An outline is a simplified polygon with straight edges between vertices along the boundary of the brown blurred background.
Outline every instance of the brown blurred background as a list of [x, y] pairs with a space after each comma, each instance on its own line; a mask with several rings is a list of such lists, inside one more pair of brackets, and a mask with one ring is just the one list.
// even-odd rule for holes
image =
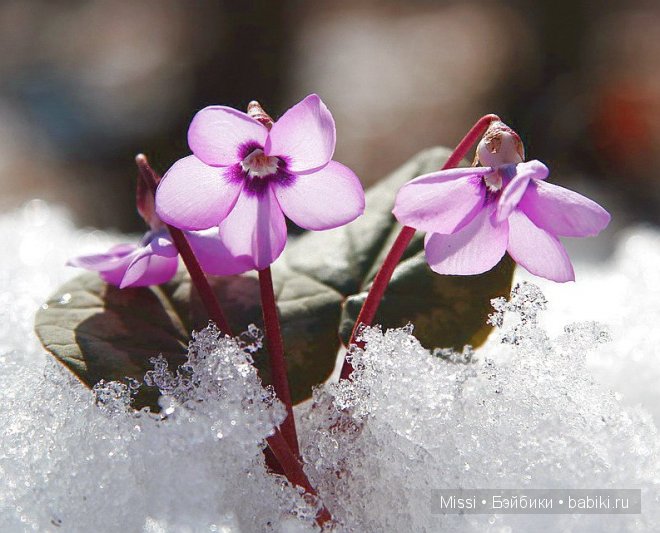
[[339, 130], [336, 158], [354, 169], [367, 186], [423, 148], [437, 144], [454, 145], [480, 115], [494, 111], [522, 134], [530, 158], [539, 158], [551, 166], [553, 181], [590, 194], [625, 221], [660, 222], [660, 7], [659, 1], [540, 0], [536, 1], [465, 1], [321, 0], [317, 1], [89, 0], [0, 0], [0, 207], [5, 210], [35, 197], [68, 205], [79, 224], [130, 231], [142, 228], [133, 206], [135, 172], [132, 156], [143, 150], [161, 172], [187, 152], [186, 129], [194, 112], [211, 103], [244, 108], [251, 99], [258, 99], [275, 117], [310, 92], [318, 92], [332, 110]]

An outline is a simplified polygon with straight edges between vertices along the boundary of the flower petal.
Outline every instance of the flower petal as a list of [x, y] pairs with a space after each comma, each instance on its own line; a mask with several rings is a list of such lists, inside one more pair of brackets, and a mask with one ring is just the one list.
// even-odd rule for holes
[[544, 229], [554, 235], [576, 237], [595, 236], [608, 225], [611, 217], [608, 212], [595, 202], [575, 192], [556, 185], [544, 182], [533, 181], [528, 188], [519, 205], [521, 210], [539, 227]]
[[291, 108], [278, 120], [274, 124], [269, 133], [264, 150], [266, 155], [282, 157], [287, 163], [287, 170], [297, 173], [304, 172], [312, 172], [325, 166], [331, 159], [334, 152], [336, 140], [336, 133], [334, 120], [330, 112], [322, 101], [316, 94], [312, 94]]
[[220, 236], [224, 243], [228, 252], [233, 256], [239, 258], [249, 258], [251, 268], [258, 270], [266, 268], [280, 255], [284, 248], [286, 242], [287, 232], [285, 220], [282, 210], [277, 201], [271, 187], [266, 187], [261, 193], [257, 194], [244, 191], [240, 196], [234, 208], [227, 218], [219, 225]]
[[175, 257], [165, 257], [154, 254], [147, 247], [138, 252], [128, 266], [120, 283], [120, 288], [133, 287], [139, 287], [162, 284], [170, 280], [176, 273], [178, 266], [178, 259]]
[[229, 166], [240, 162], [246, 154], [242, 153], [246, 146], [254, 146], [263, 147], [268, 136], [268, 131], [265, 126], [245, 113], [225, 106], [211, 106], [203, 109], [196, 114], [191, 123], [188, 132], [188, 145], [195, 156], [208, 165], [219, 166]]
[[178, 254], [178, 250], [174, 244], [167, 228], [164, 228], [156, 232], [150, 232], [146, 234], [142, 241], [150, 252], [163, 257], [176, 257]]
[[512, 173], [511, 177], [505, 180], [505, 184], [498, 202], [496, 214], [496, 221], [499, 223], [506, 219], [517, 206], [524, 194], [531, 179], [544, 180], [549, 175], [549, 170], [544, 164], [537, 160], [527, 162], [505, 167], [500, 170], [503, 174]]
[[250, 255], [234, 255], [226, 246], [220, 236], [217, 228], [212, 228], [207, 230], [191, 232], [187, 232], [186, 236], [202, 268], [207, 274], [222, 276], [240, 274], [254, 268], [254, 262]]
[[393, 213], [399, 222], [422, 231], [445, 234], [453, 233], [472, 219], [483, 205], [486, 193], [482, 178], [493, 170], [486, 167], [474, 167], [445, 170], [418, 177], [401, 187], [397, 195]]
[[70, 259], [67, 263], [68, 266], [83, 268], [88, 270], [97, 271], [111, 270], [122, 264], [125, 258], [138, 248], [135, 244], [120, 244], [113, 247], [105, 253], [82, 256]]
[[506, 221], [498, 225], [494, 224], [493, 218], [494, 206], [489, 206], [478, 213], [470, 222], [457, 232], [449, 235], [431, 233], [426, 236], [425, 243], [426, 257], [431, 269], [440, 274], [467, 275], [478, 274], [488, 271], [502, 258], [506, 250], [508, 235], [508, 225]]
[[358, 177], [347, 167], [335, 161], [330, 161], [324, 168], [311, 174], [299, 175], [294, 176], [292, 180], [284, 182], [273, 182], [273, 189], [283, 213], [300, 227], [311, 230], [325, 230], [338, 227], [354, 220], [364, 212], [365, 202], [364, 191]]
[[107, 283], [119, 287], [128, 267], [138, 252], [136, 251], [131, 254], [122, 258], [122, 260], [118, 262], [111, 268], [99, 272], [100, 277]]
[[217, 225], [224, 219], [234, 206], [244, 183], [235, 167], [219, 168], [208, 166], [195, 156], [188, 156], [179, 160], [170, 168], [161, 181], [156, 192], [156, 211], [163, 221], [178, 228], [190, 230], [206, 229]]
[[557, 238], [546, 231], [538, 227], [520, 210], [516, 209], [511, 214], [508, 220], [509, 224], [509, 241], [507, 249], [512, 258], [531, 273], [538, 276], [558, 282], [574, 281], [575, 277], [572, 265], [564, 247]]

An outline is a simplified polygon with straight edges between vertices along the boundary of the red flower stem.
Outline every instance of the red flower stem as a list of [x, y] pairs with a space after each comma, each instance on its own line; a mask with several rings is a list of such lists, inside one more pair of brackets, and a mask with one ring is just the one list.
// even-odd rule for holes
[[[182, 258], [194, 285], [211, 319], [222, 333], [232, 336], [232, 332], [220, 305], [183, 231], [170, 225], [166, 225], [178, 252]], [[135, 160], [142, 178], [154, 197], [161, 178], [150, 166], [145, 154], [138, 154]]]
[[273, 386], [278, 397], [284, 404], [288, 415], [281, 426], [283, 434], [289, 446], [296, 456], [300, 456], [287, 372], [284, 350], [272, 281], [272, 277], [270, 267], [258, 271], [264, 326], [269, 357]]
[[[299, 459], [299, 452], [286, 373], [284, 367], [283, 348], [277, 315], [270, 271], [270, 268], [259, 272], [260, 285], [262, 289], [262, 301], [269, 301], [269, 306], [264, 305], [264, 318], [266, 325], [266, 332], [273, 332], [273, 336], [268, 336], [270, 352], [271, 339], [276, 340], [275, 352], [280, 354], [281, 363], [280, 368], [284, 369], [284, 394], [287, 399], [287, 420], [291, 420], [291, 424], [295, 446], [295, 455], [279, 428], [275, 428], [275, 433], [267, 439], [268, 446], [275, 457], [286, 477], [292, 484], [302, 487], [307, 493], [316, 496], [316, 492], [305, 474]], [[218, 301], [204, 274], [184, 233], [177, 228], [167, 225], [176, 247], [186, 266], [210, 317], [222, 332], [231, 336], [231, 331]], [[160, 178], [150, 166], [145, 155], [139, 154], [135, 159], [142, 177], [154, 195]], [[323, 505], [315, 520], [321, 527], [333, 518]], [[265, 280], [262, 284], [262, 272]], [[267, 294], [264, 299], [264, 287]]]
[[[374, 319], [383, 297], [394, 271], [415, 233], [415, 229], [405, 225], [401, 230], [373, 281], [371, 288], [365, 300], [354, 325], [348, 346], [357, 344], [355, 338], [360, 327], [370, 325]], [[492, 122], [500, 120], [498, 116], [493, 114], [488, 114], [479, 119], [459, 143], [443, 166], [442, 170], [456, 167], [465, 156], [474, 143], [480, 138]], [[354, 368], [345, 356], [339, 379], [348, 379]]]
[[[292, 483], [301, 487], [309, 494], [317, 496], [316, 490], [312, 487], [302, 467], [302, 465], [290, 448], [281, 432], [279, 431], [267, 439], [268, 445], [276, 458], [282, 467], [287, 479]], [[321, 527], [332, 518], [329, 512], [324, 505], [316, 516], [316, 521]]]
[[209, 317], [216, 325], [222, 333], [233, 336], [231, 329], [220, 305], [185, 235], [181, 230], [170, 225], [167, 226], [173, 241], [190, 275], [192, 281], [209, 315]]

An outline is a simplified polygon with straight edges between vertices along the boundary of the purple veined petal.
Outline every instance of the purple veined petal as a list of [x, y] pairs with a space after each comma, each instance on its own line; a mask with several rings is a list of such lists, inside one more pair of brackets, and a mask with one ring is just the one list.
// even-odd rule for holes
[[203, 109], [196, 114], [191, 123], [188, 132], [188, 145], [195, 156], [208, 165], [217, 166], [229, 166], [239, 163], [245, 155], [241, 153], [245, 146], [252, 145], [264, 146], [268, 136], [268, 131], [265, 126], [245, 113], [225, 106], [211, 106]]
[[134, 254], [131, 263], [127, 267], [119, 285], [120, 288], [133, 287], [141, 287], [153, 285], [159, 285], [168, 281], [175, 275], [178, 267], [178, 261], [177, 257], [165, 257], [154, 254], [147, 247]]
[[505, 180], [504, 187], [498, 201], [496, 215], [496, 221], [499, 223], [506, 219], [517, 206], [524, 194], [529, 184], [531, 179], [541, 180], [545, 180], [549, 173], [548, 169], [542, 162], [535, 160], [506, 167], [500, 171], [504, 173], [512, 172], [513, 174], [509, 180]]
[[449, 235], [434, 233], [427, 234], [425, 241], [425, 248], [427, 261], [432, 270], [440, 274], [463, 275], [472, 275], [486, 272], [496, 265], [503, 256], [506, 250], [509, 230], [507, 220], [500, 224], [495, 224], [493, 218], [494, 206], [489, 206], [478, 213], [470, 222], [457, 232]]
[[211, 228], [203, 231], [186, 232], [186, 236], [191, 246], [196, 257], [205, 273], [210, 275], [225, 276], [239, 274], [254, 269], [255, 265], [251, 255], [234, 255], [228, 250], [219, 233], [218, 228]]
[[281, 208], [285, 215], [300, 227], [311, 230], [325, 230], [335, 228], [351, 222], [364, 212], [365, 204], [364, 190], [358, 177], [347, 167], [335, 161], [330, 161], [324, 168], [314, 173], [294, 176], [292, 180], [285, 183], [272, 182], [272, 187]]
[[163, 221], [180, 229], [191, 230], [206, 229], [218, 225], [233, 208], [241, 191], [244, 182], [237, 173], [237, 167], [216, 168], [205, 164], [193, 155], [178, 160], [168, 171], [160, 182], [156, 192], [156, 211]]
[[264, 152], [269, 156], [275, 156], [283, 158], [287, 163], [287, 170], [296, 173], [308, 173], [316, 171], [326, 165], [332, 158], [335, 149], [336, 133], [334, 120], [328, 108], [316, 94], [311, 94], [291, 108], [278, 120], [274, 123], [269, 133]]
[[80, 256], [67, 261], [68, 266], [83, 268], [88, 270], [97, 271], [101, 271], [114, 269], [124, 261], [124, 259], [138, 248], [136, 245], [123, 243], [112, 247], [105, 253]]
[[532, 274], [557, 282], [566, 282], [575, 280], [573, 268], [566, 251], [561, 243], [557, 238], [546, 231], [536, 226], [520, 209], [515, 209], [508, 218], [509, 226], [509, 241], [507, 249], [512, 258]]
[[219, 233], [228, 252], [235, 257], [249, 257], [251, 261], [251, 268], [258, 270], [266, 268], [277, 259], [282, 252], [286, 243], [287, 231], [284, 215], [270, 186], [257, 193], [243, 191], [231, 213], [219, 226]]
[[482, 177], [493, 170], [487, 167], [472, 167], [445, 170], [418, 177], [401, 187], [396, 198], [393, 214], [400, 223], [427, 232], [445, 234], [453, 233], [472, 220], [485, 203], [486, 191]]
[[597, 203], [573, 191], [550, 183], [533, 181], [529, 186], [519, 205], [520, 209], [539, 227], [544, 229], [554, 235], [573, 237], [582, 237], [598, 235], [610, 222], [610, 214]]

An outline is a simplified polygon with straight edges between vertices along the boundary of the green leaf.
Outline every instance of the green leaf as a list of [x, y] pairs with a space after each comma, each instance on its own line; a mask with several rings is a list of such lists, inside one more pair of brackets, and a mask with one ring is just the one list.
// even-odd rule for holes
[[[409, 322], [413, 324], [415, 336], [427, 347], [452, 347], [459, 349], [468, 344], [476, 347], [483, 343], [493, 328], [485, 322], [492, 310], [490, 299], [509, 294], [514, 267], [514, 263], [507, 254], [495, 268], [483, 274], [474, 276], [440, 276], [430, 270], [422, 252], [402, 262], [395, 271], [385, 296], [373, 322], [388, 327], [402, 327]], [[340, 328], [341, 337], [347, 342], [351, 334], [354, 322], [368, 293], [364, 291], [348, 298], [344, 307]]]
[[[105, 283], [94, 273], [84, 273], [62, 286], [37, 313], [35, 321], [36, 332], [45, 348], [72, 371], [85, 384], [91, 387], [101, 379], [118, 381], [128, 376], [140, 380], [151, 367], [149, 359], [161, 353], [174, 367], [184, 362], [190, 331], [202, 329], [209, 321], [187, 274], [181, 273], [164, 286], [121, 290]], [[322, 382], [332, 373], [338, 349], [337, 325], [340, 319], [342, 296], [332, 289], [282, 266], [273, 267], [274, 285], [287, 357], [292, 397], [296, 404], [310, 397], [312, 386]], [[242, 332], [251, 324], [262, 327], [258, 279], [253, 275], [212, 278], [212, 284], [235, 331]], [[145, 405], [157, 409], [157, 391], [145, 388], [136, 399], [135, 406], [139, 408]], [[265, 382], [271, 381], [266, 351], [261, 349], [255, 356], [255, 362]]]
[[[47, 350], [65, 365], [87, 385], [91, 387], [101, 379], [120, 380], [125, 377], [142, 378], [146, 370], [150, 369], [149, 359], [161, 353], [173, 364], [180, 364], [185, 360], [188, 332], [172, 303], [159, 287], [122, 289], [104, 283], [96, 273], [85, 273], [63, 285], [37, 312], [35, 323], [36, 333]], [[140, 406], [154, 403], [155, 391], [145, 389], [135, 401]]]
[[[275, 292], [280, 315], [293, 400], [297, 403], [310, 397], [312, 386], [325, 381], [332, 372], [342, 336], [346, 342], [370, 283], [400, 228], [391, 214], [395, 196], [400, 186], [417, 176], [440, 168], [450, 153], [445, 148], [434, 148], [421, 153], [367, 191], [367, 213], [350, 225], [324, 232], [309, 232], [290, 242], [282, 257], [272, 267]], [[91, 386], [101, 379], [114, 380], [129, 377], [140, 379], [151, 366], [148, 359], [162, 353], [174, 366], [184, 360], [190, 331], [204, 328], [208, 317], [186, 273], [179, 273], [170, 283], [157, 287], [120, 290], [106, 284], [94, 273], [85, 273], [63, 285], [37, 313], [35, 329], [44, 346], [86, 384]], [[389, 328], [414, 322], [418, 338], [429, 347], [480, 345], [491, 330], [486, 324], [491, 298], [509, 294], [514, 263], [507, 257], [490, 272], [477, 276], [440, 276], [432, 272], [424, 262], [422, 235], [417, 234], [411, 243], [402, 262], [396, 269], [376, 321]], [[212, 284], [235, 332], [244, 331], [250, 323], [262, 327], [257, 276], [253, 274], [211, 279]], [[264, 380], [269, 381], [267, 354], [262, 349], [254, 358]], [[136, 400], [136, 407], [156, 405], [156, 391], [145, 390]]]

